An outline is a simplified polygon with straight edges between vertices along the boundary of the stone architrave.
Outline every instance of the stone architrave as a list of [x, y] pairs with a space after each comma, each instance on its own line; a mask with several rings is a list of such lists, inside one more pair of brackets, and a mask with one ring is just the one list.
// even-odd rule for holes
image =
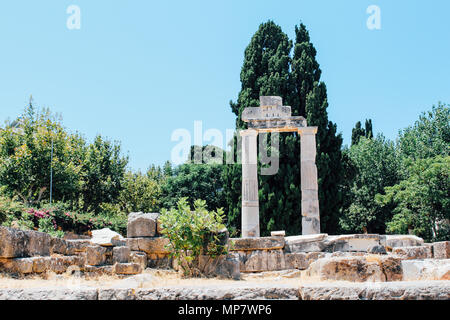
[[242, 139], [242, 237], [259, 237], [259, 212], [257, 166], [257, 137], [259, 132], [298, 132], [301, 137], [301, 180], [302, 202], [302, 235], [320, 234], [320, 220], [318, 194], [317, 167], [315, 162], [316, 154], [316, 143], [315, 136], [317, 132], [317, 127], [308, 127], [305, 117], [299, 116], [291, 116], [291, 106], [282, 106], [282, 98], [277, 96], [260, 96], [260, 107], [245, 108], [242, 114], [242, 120], [248, 123], [248, 129], [240, 132]]
[[257, 168], [257, 141], [258, 131], [251, 129], [240, 131], [242, 139], [242, 219], [241, 223], [242, 237], [260, 237], [259, 216], [258, 185]]

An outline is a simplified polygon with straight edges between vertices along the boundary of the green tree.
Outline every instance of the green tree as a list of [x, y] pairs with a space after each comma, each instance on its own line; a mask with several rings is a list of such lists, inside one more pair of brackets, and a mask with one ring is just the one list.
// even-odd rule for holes
[[382, 206], [375, 201], [375, 195], [384, 192], [384, 188], [388, 186], [393, 186], [401, 180], [400, 171], [401, 161], [396, 151], [394, 143], [386, 140], [381, 134], [372, 140], [361, 136], [359, 143], [350, 147], [350, 149], [345, 152], [351, 162], [346, 166], [350, 166], [355, 172], [351, 181], [349, 189], [346, 194], [349, 206], [343, 209], [343, 215], [340, 219], [340, 225], [344, 232], [358, 233], [362, 232], [377, 233], [385, 233], [386, 223], [392, 218], [391, 208], [386, 206]]
[[408, 178], [393, 186], [385, 188], [385, 195], [378, 194], [376, 199], [379, 204], [390, 207], [394, 207], [393, 211], [394, 215], [391, 221], [387, 223], [388, 228], [388, 232], [395, 233], [405, 234], [411, 231], [416, 235], [421, 237], [428, 241], [450, 241], [450, 156], [437, 156], [432, 158], [413, 160], [408, 160]]
[[352, 129], [351, 145], [357, 144], [359, 141], [360, 137], [365, 137], [369, 139], [373, 138], [373, 134], [372, 121], [371, 119], [367, 120], [366, 118], [365, 124], [365, 128], [361, 128], [361, 122], [359, 121], [356, 123], [355, 128]]
[[88, 146], [83, 163], [83, 183], [82, 187], [83, 211], [90, 211], [99, 212], [102, 203], [116, 203], [122, 189], [122, 185], [128, 160], [128, 157], [121, 156], [121, 148], [119, 143], [113, 143], [108, 140], [104, 140], [99, 134], [95, 139], [93, 143]]
[[[83, 152], [85, 141], [78, 135], [72, 135], [67, 133], [56, 116], [51, 114], [48, 109], [40, 110], [34, 106], [31, 100], [21, 117], [14, 121], [14, 125], [10, 125], [0, 132], [0, 183], [4, 188], [4, 192], [11, 197], [17, 196], [27, 205], [39, 205], [42, 200], [48, 201], [50, 188], [50, 169], [53, 168], [53, 199], [75, 202], [82, 182], [80, 176], [82, 169], [82, 162], [79, 157]], [[51, 161], [52, 143], [53, 141], [53, 161]]]
[[410, 126], [400, 132], [399, 137], [399, 148], [402, 155], [414, 159], [433, 157], [439, 155], [445, 156], [450, 155], [450, 109], [448, 105], [439, 102], [437, 106], [433, 106], [431, 111], [425, 112], [421, 114], [418, 121], [417, 120], [413, 126]]

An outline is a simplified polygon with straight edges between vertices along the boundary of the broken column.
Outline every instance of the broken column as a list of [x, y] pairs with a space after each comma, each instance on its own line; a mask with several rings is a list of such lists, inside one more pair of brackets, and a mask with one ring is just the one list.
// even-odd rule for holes
[[320, 234], [320, 222], [319, 207], [318, 192], [317, 169], [315, 162], [316, 154], [316, 141], [315, 136], [317, 132], [317, 127], [304, 127], [297, 129], [301, 137], [301, 181], [302, 203], [301, 207], [302, 209], [302, 235], [316, 234]]
[[242, 231], [242, 237], [260, 237], [259, 216], [258, 185], [257, 168], [257, 141], [258, 131], [250, 129], [239, 131], [242, 138], [242, 215], [241, 219], [242, 223], [241, 227]]

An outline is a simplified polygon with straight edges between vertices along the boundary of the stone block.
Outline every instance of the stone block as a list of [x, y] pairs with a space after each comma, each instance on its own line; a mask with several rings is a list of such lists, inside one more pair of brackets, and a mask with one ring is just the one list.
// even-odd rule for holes
[[450, 259], [424, 259], [422, 260], [404, 260], [401, 262], [403, 271], [403, 281], [429, 280], [450, 280]]
[[84, 272], [91, 276], [97, 276], [108, 275], [112, 275], [113, 273], [113, 266], [109, 265], [103, 266], [93, 266], [87, 265], [83, 267], [84, 271]]
[[65, 240], [67, 245], [67, 250], [66, 255], [74, 255], [78, 253], [85, 252], [86, 252], [87, 248], [88, 247], [93, 245], [90, 241], [91, 240], [81, 239], [77, 239], [75, 240]]
[[12, 259], [0, 259], [0, 271], [3, 272], [7, 273], [23, 275], [25, 274], [29, 274], [33, 272], [33, 259], [31, 258], [14, 258]]
[[34, 257], [33, 260], [33, 273], [44, 273], [48, 270], [50, 270], [51, 257]]
[[324, 251], [329, 252], [343, 251], [344, 252], [365, 252], [372, 247], [380, 245], [380, 235], [376, 234], [354, 234], [350, 235], [346, 235], [328, 236], [325, 242], [325, 246]]
[[308, 268], [309, 266], [309, 262], [306, 257], [306, 253], [302, 252], [298, 252], [300, 253], [285, 253], [285, 260], [286, 268], [289, 269], [295, 269], [304, 270]]
[[24, 231], [17, 229], [4, 227], [0, 227], [0, 258], [15, 258], [22, 257], [26, 256], [25, 249], [27, 241], [27, 235]]
[[49, 271], [59, 274], [65, 273], [70, 266], [76, 266], [80, 267], [84, 266], [84, 259], [80, 256], [52, 256], [49, 263]]
[[436, 259], [450, 259], [450, 241], [443, 241], [441, 242], [436, 242], [432, 244], [433, 256]]
[[386, 249], [383, 245], [375, 245], [373, 246], [368, 248], [367, 252], [373, 254], [387, 254]]
[[285, 242], [284, 238], [276, 236], [277, 237], [257, 237], [235, 238], [230, 238], [230, 249], [236, 251], [242, 251], [263, 250], [269, 250], [280, 249], [284, 248]]
[[117, 245], [117, 243], [124, 239], [120, 234], [107, 228], [102, 228], [104, 229], [97, 230], [93, 230], [92, 233], [92, 237], [90, 240], [92, 244], [104, 246], [112, 246]]
[[167, 254], [149, 254], [148, 257], [147, 263], [147, 267], [151, 268], [160, 269], [170, 269], [173, 264], [172, 258]]
[[67, 241], [61, 238], [52, 237], [50, 243], [50, 253], [53, 254], [59, 254], [66, 255], [68, 250], [68, 246]]
[[285, 231], [283, 230], [281, 231], [272, 231], [271, 233], [271, 237], [285, 237]]
[[382, 268], [377, 261], [369, 261], [362, 257], [352, 256], [350, 257], [343, 257], [323, 258], [313, 262], [307, 270], [306, 273], [309, 277], [315, 277], [322, 281], [344, 281], [363, 282], [367, 281], [374, 282], [381, 282], [386, 281], [386, 277], [383, 272]]
[[50, 252], [51, 236], [46, 233], [34, 231], [23, 231], [27, 235], [26, 239], [28, 240], [26, 244], [25, 251], [27, 256], [31, 257], [36, 256], [49, 256]]
[[424, 244], [424, 240], [422, 238], [412, 235], [384, 235], [385, 241], [386, 243], [383, 245], [393, 248], [397, 247], [416, 246], [421, 246]]
[[226, 256], [225, 255], [214, 258], [214, 259], [208, 256], [203, 255], [199, 256], [199, 269], [202, 270], [203, 274], [208, 276], [231, 279], [238, 280], [240, 279], [240, 264], [238, 254], [234, 253]]
[[145, 213], [140, 212], [136, 213], [130, 213], [128, 217], [127, 232], [127, 238], [151, 237], [155, 237], [157, 232], [157, 221], [159, 217], [159, 213]]
[[240, 269], [241, 272], [254, 272], [273, 271], [282, 270], [286, 268], [284, 253], [280, 248], [275, 250], [265, 250], [243, 251], [239, 251]]
[[106, 255], [107, 249], [101, 246], [89, 246], [87, 247], [86, 256], [86, 264], [94, 266], [97, 266], [105, 264], [106, 260]]
[[142, 269], [145, 270], [147, 267], [147, 255], [145, 252], [135, 251], [131, 251], [130, 256], [130, 261], [128, 262], [136, 263], [140, 264]]
[[401, 257], [406, 260], [413, 259], [427, 259], [432, 258], [432, 251], [430, 246], [409, 246], [407, 247], [396, 247], [392, 249], [392, 253]]
[[140, 264], [136, 263], [116, 263], [113, 267], [113, 271], [115, 274], [124, 275], [131, 275], [138, 274], [142, 272], [142, 268]]
[[118, 247], [114, 247], [113, 250], [112, 260], [113, 264], [116, 263], [128, 263], [130, 259], [130, 248], [126, 246], [122, 246]]
[[294, 236], [285, 237], [285, 248], [284, 248], [287, 253], [310, 252], [320, 252], [325, 248], [325, 244], [324, 240], [327, 238], [327, 234], [316, 234], [312, 235], [308, 235]]
[[162, 237], [155, 237], [151, 238], [126, 238], [127, 246], [133, 251], [142, 251], [148, 254], [166, 254], [171, 253], [167, 247], [169, 244], [169, 239]]

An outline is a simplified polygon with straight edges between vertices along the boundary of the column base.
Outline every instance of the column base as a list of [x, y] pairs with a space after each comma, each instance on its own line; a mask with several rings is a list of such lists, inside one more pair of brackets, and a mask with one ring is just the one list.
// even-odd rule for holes
[[320, 234], [320, 222], [319, 218], [302, 216], [302, 235]]

